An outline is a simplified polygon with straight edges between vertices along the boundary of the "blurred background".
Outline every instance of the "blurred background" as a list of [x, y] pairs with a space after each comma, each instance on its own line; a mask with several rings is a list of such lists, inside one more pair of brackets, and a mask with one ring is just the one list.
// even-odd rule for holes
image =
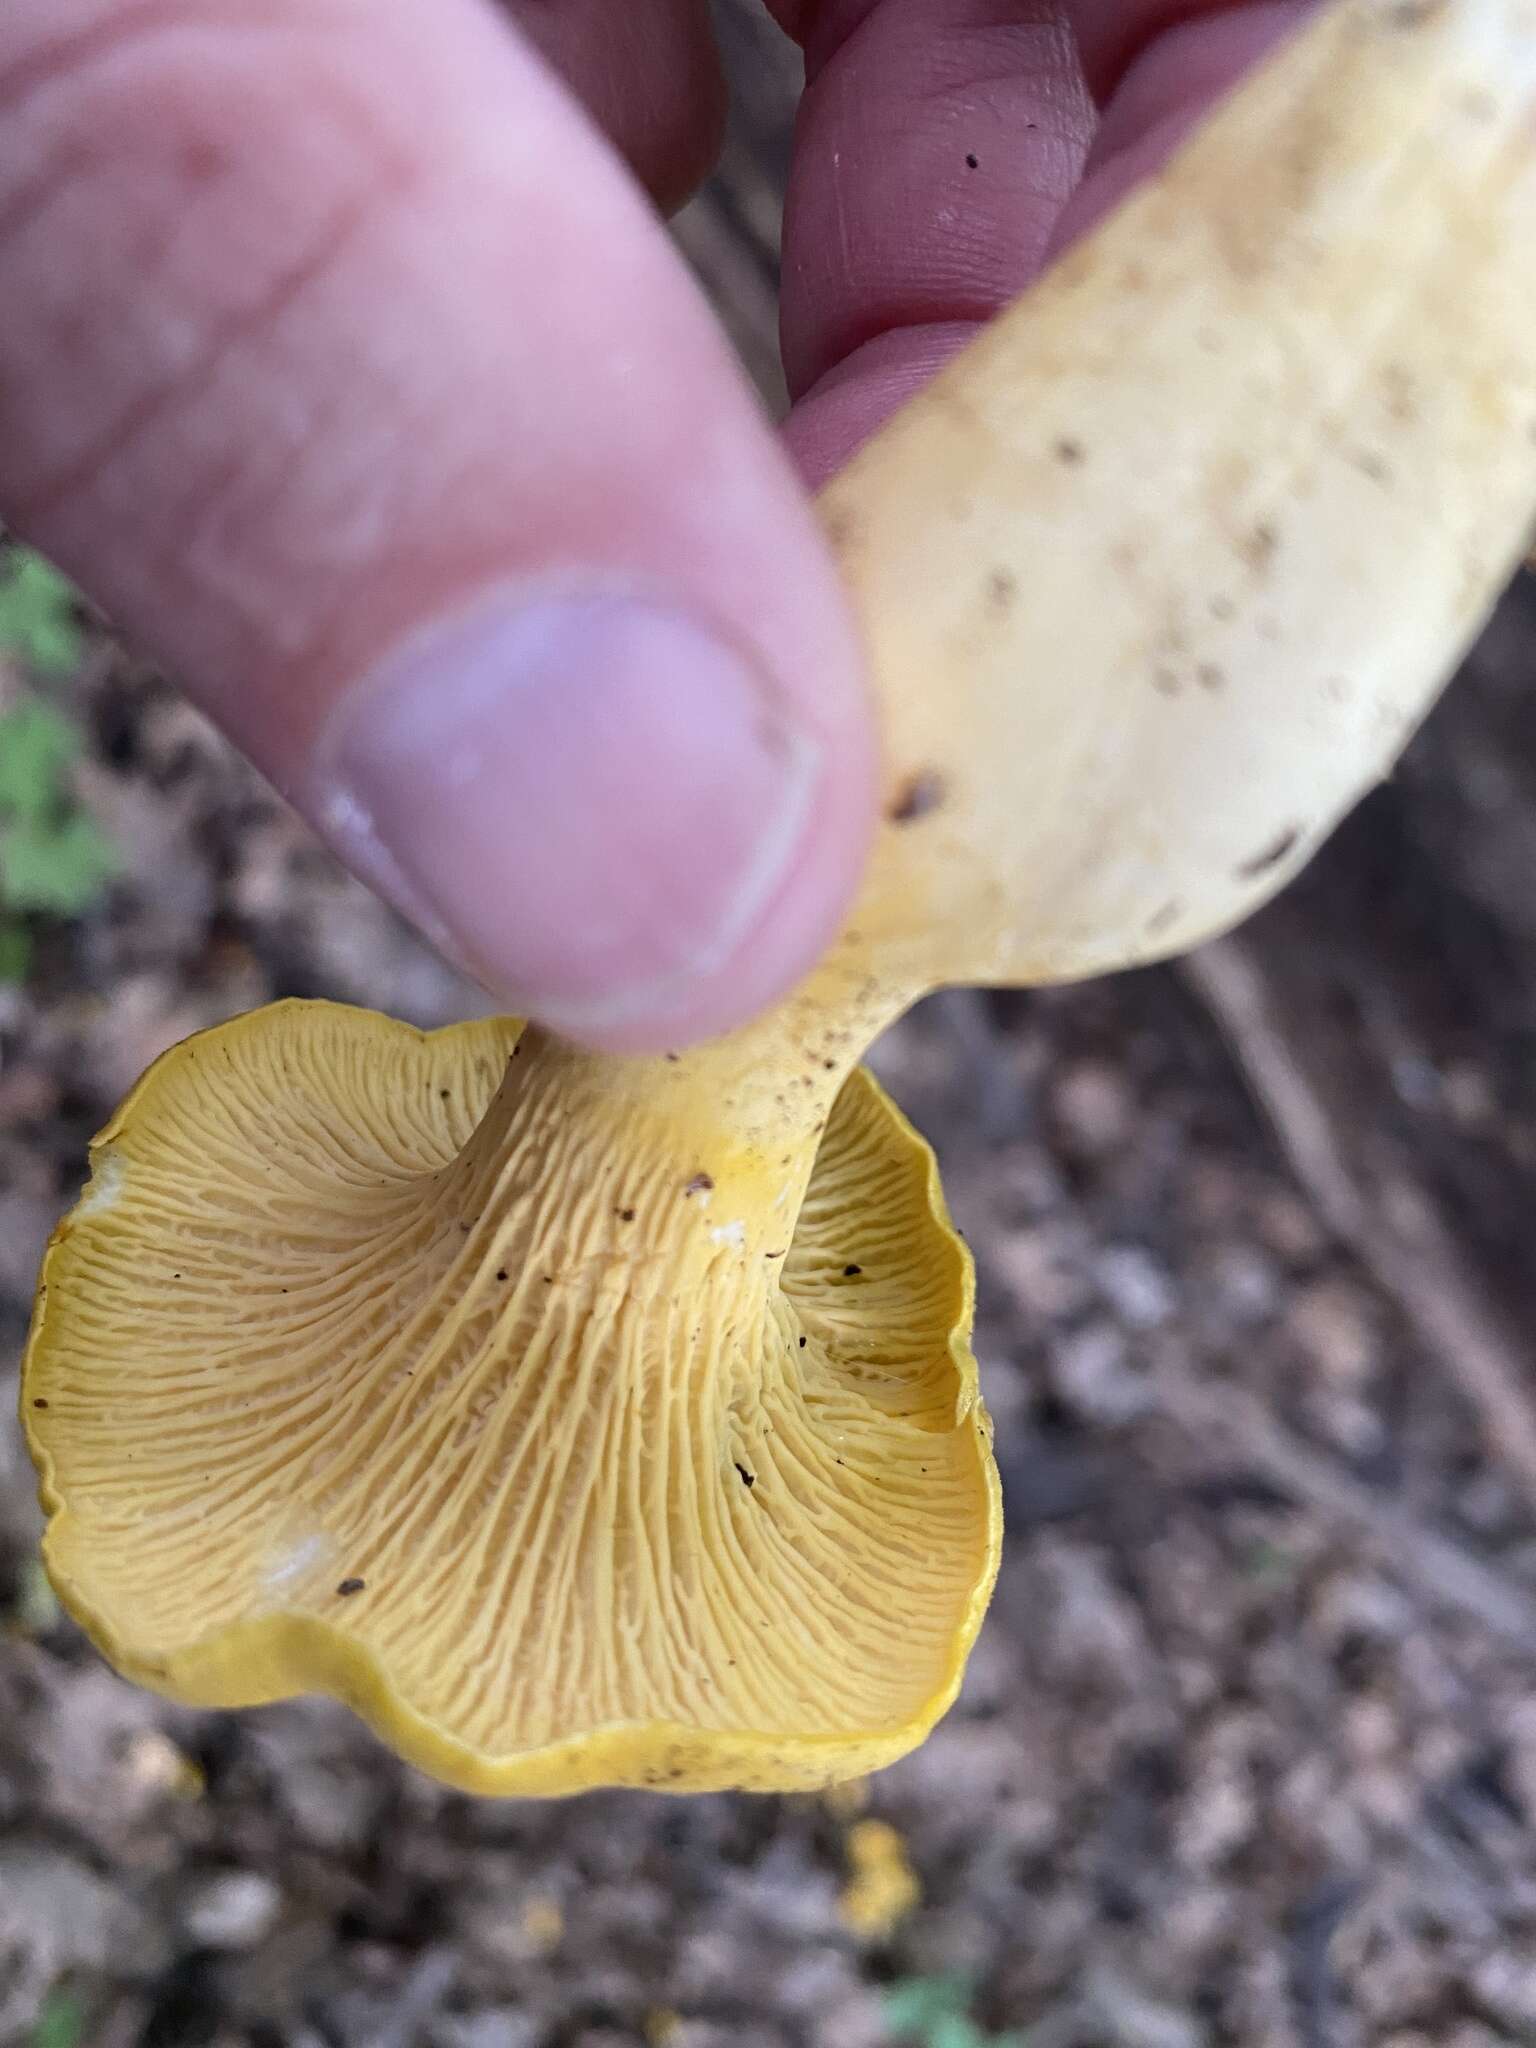
[[[118, 1683], [59, 1614], [39, 1567], [33, 1481], [13, 1425], [13, 1378], [43, 1240], [81, 1181], [86, 1141], [148, 1061], [183, 1035], [278, 995], [332, 995], [437, 1025], [484, 1005], [324, 854], [176, 695], [91, 623], [41, 564], [0, 552], [0, 2043], [5, 2048], [1336, 2048], [1485, 2048], [1536, 2041], [1536, 1259], [1536, 582], [1522, 583], [1406, 761], [1274, 911], [1193, 961], [1072, 991], [940, 998], [891, 1034], [876, 1065], [936, 1146], [983, 1279], [977, 1343], [1007, 1492], [1008, 1557], [962, 1702], [922, 1752], [870, 1784], [826, 1799], [592, 1797], [564, 1806], [469, 1802], [393, 1762], [338, 1707], [311, 1701], [232, 1717], [181, 1712]], [[774, 341], [778, 206], [797, 80], [789, 53], [743, 0], [724, 9], [740, 100], [723, 171], [677, 229], [771, 403], [781, 404]]]

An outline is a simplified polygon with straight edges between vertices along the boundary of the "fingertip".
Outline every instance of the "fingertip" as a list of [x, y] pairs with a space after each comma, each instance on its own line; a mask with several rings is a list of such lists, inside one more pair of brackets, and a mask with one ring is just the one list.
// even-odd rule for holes
[[314, 804], [339, 850], [508, 1006], [596, 1047], [654, 1052], [741, 1024], [807, 972], [846, 914], [872, 831], [875, 775], [867, 720], [838, 713], [837, 677], [822, 696], [791, 698], [731, 636], [657, 592], [619, 588], [547, 591], [508, 587], [415, 639], [341, 699], [319, 750]]

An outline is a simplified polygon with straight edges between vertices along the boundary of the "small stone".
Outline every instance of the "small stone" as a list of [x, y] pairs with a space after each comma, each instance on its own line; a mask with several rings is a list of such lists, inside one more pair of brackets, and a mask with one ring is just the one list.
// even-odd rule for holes
[[534, 2048], [539, 2033], [535, 2021], [512, 2007], [497, 2007], [466, 2015], [437, 2014], [428, 2022], [428, 2038], [432, 2048]]
[[521, 1915], [522, 1931], [530, 1947], [538, 1954], [547, 1954], [559, 1946], [565, 1932], [565, 1916], [559, 1900], [537, 1893], [524, 1902]]
[[1336, 1572], [1320, 1581], [1311, 1608], [1312, 1621], [1323, 1641], [1332, 1651], [1351, 1636], [1362, 1636], [1374, 1642], [1391, 1645], [1414, 1627], [1414, 1604], [1386, 1576], [1362, 1570]]
[[1333, 1384], [1358, 1392], [1373, 1371], [1377, 1360], [1377, 1338], [1370, 1310], [1360, 1291], [1347, 1281], [1323, 1279], [1305, 1288], [1294, 1298], [1287, 1319], [1290, 1334]]
[[1536, 1959], [1501, 1946], [1492, 1950], [1480, 1959], [1471, 1973], [1471, 1985], [1479, 2005], [1518, 2038], [1529, 2039], [1536, 2030]]
[[1239, 1327], [1252, 1328], [1269, 1321], [1278, 1313], [1281, 1297], [1281, 1280], [1274, 1261], [1265, 1253], [1245, 1243], [1222, 1247], [1211, 1262], [1211, 1283], [1225, 1315]]
[[1464, 1130], [1473, 1131], [1485, 1128], [1493, 1122], [1497, 1114], [1497, 1100], [1486, 1075], [1479, 1069], [1465, 1062], [1457, 1062], [1448, 1067], [1443, 1075], [1442, 1092], [1445, 1106], [1456, 1123]]
[[1189, 1870], [1209, 1871], [1246, 1842], [1252, 1833], [1256, 1817], [1253, 1795], [1247, 1783], [1237, 1777], [1205, 1773], [1185, 1807], [1175, 1831], [1175, 1849], [1178, 1862]]
[[1083, 1249], [1074, 1232], [1051, 1222], [1000, 1235], [992, 1247], [990, 1264], [1014, 1298], [1020, 1312], [1031, 1320], [1059, 1321], [1080, 1312], [1092, 1298], [1089, 1282], [1083, 1267]]
[[1107, 1247], [1097, 1262], [1097, 1276], [1103, 1293], [1122, 1321], [1132, 1329], [1144, 1331], [1157, 1328], [1169, 1322], [1177, 1307], [1177, 1294], [1171, 1277], [1162, 1263], [1143, 1247], [1129, 1245]]
[[1327, 1240], [1316, 1213], [1296, 1195], [1287, 1190], [1268, 1194], [1259, 1205], [1257, 1215], [1259, 1231], [1267, 1246], [1282, 1260], [1292, 1266], [1306, 1265], [1321, 1256]]
[[1103, 1157], [1123, 1147], [1132, 1129], [1132, 1107], [1129, 1089], [1117, 1070], [1106, 1063], [1086, 1060], [1068, 1069], [1059, 1079], [1053, 1092], [1053, 1105], [1064, 1136], [1076, 1152], [1091, 1158]]
[[1148, 1382], [1132, 1365], [1128, 1340], [1121, 1327], [1103, 1318], [1065, 1336], [1052, 1352], [1052, 1376], [1059, 1394], [1066, 1403], [1087, 1418], [1116, 1425], [1145, 1412], [1149, 1402]]
[[1084, 2004], [1097, 2023], [1094, 2035], [1117, 2048], [1204, 2048], [1208, 2038], [1202, 2022], [1189, 2012], [1154, 1998], [1148, 1991], [1105, 1965], [1091, 1971]]
[[258, 1946], [273, 1930], [283, 1907], [282, 1893], [273, 1881], [254, 1870], [232, 1870], [201, 1880], [183, 1905], [180, 1921], [189, 1939], [199, 1947], [230, 1953], [244, 1952]]
[[776, 1994], [785, 2011], [813, 2019], [838, 1999], [857, 1989], [857, 1978], [845, 1945], [808, 1945], [790, 1954], [776, 1979]]
[[822, 2008], [816, 2019], [815, 2038], [819, 2048], [887, 2048], [890, 2039], [880, 2001], [870, 1989], [862, 1988]]
[[1342, 1749], [1357, 1766], [1382, 1762], [1394, 1755], [1400, 1743], [1400, 1731], [1396, 1715], [1384, 1700], [1366, 1697], [1347, 1703], [1340, 1721], [1340, 1736]]

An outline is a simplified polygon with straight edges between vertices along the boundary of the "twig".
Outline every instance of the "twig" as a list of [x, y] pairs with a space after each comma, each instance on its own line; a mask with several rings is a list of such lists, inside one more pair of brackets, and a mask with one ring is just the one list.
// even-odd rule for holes
[[1454, 1379], [1480, 1418], [1490, 1454], [1518, 1478], [1530, 1505], [1536, 1508], [1536, 1413], [1527, 1354], [1488, 1303], [1430, 1199], [1383, 1143], [1384, 1160], [1371, 1193], [1362, 1188], [1340, 1149], [1324, 1089], [1278, 1018], [1265, 970], [1247, 943], [1229, 938], [1206, 947], [1183, 963], [1186, 977], [1222, 1031], [1254, 1094], [1267, 1114], [1292, 1170], [1333, 1232], [1351, 1249], [1395, 1303], [1427, 1352]]
[[1472, 1616], [1525, 1655], [1536, 1655], [1536, 1598], [1503, 1574], [1382, 1497], [1317, 1448], [1295, 1437], [1259, 1401], [1233, 1385], [1200, 1382], [1165, 1364], [1154, 1374], [1159, 1406], [1189, 1434], [1205, 1443], [1225, 1440], [1279, 1490], [1353, 1532], [1390, 1569], [1439, 1604]]
[[1303, 2048], [1355, 2048], [1361, 2037], [1358, 2017], [1346, 2007], [1332, 1960], [1331, 1950], [1338, 1931], [1361, 1896], [1362, 1883], [1355, 1875], [1334, 1873], [1317, 1885], [1290, 1916], [1287, 1932], [1291, 1998]]

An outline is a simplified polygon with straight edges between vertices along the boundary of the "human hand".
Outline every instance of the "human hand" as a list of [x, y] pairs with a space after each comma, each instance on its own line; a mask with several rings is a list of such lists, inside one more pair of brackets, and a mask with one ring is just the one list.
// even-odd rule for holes
[[[720, 84], [704, 0], [510, 0], [511, 26], [484, 0], [5, 0], [0, 10], [0, 516], [62, 565], [187, 687], [353, 867], [515, 1007], [597, 1045], [654, 1050], [741, 1022], [808, 969], [845, 915], [874, 826], [877, 751], [853, 629], [806, 493], [641, 191], [676, 202], [706, 170], [719, 132]], [[1207, 11], [1186, 0], [770, 0], [807, 52], [808, 80], [786, 229], [784, 348], [795, 405], [786, 440], [803, 477], [818, 483], [1058, 248], [1164, 155], [1192, 117], [1296, 18], [1300, 0], [1258, 0]]]

